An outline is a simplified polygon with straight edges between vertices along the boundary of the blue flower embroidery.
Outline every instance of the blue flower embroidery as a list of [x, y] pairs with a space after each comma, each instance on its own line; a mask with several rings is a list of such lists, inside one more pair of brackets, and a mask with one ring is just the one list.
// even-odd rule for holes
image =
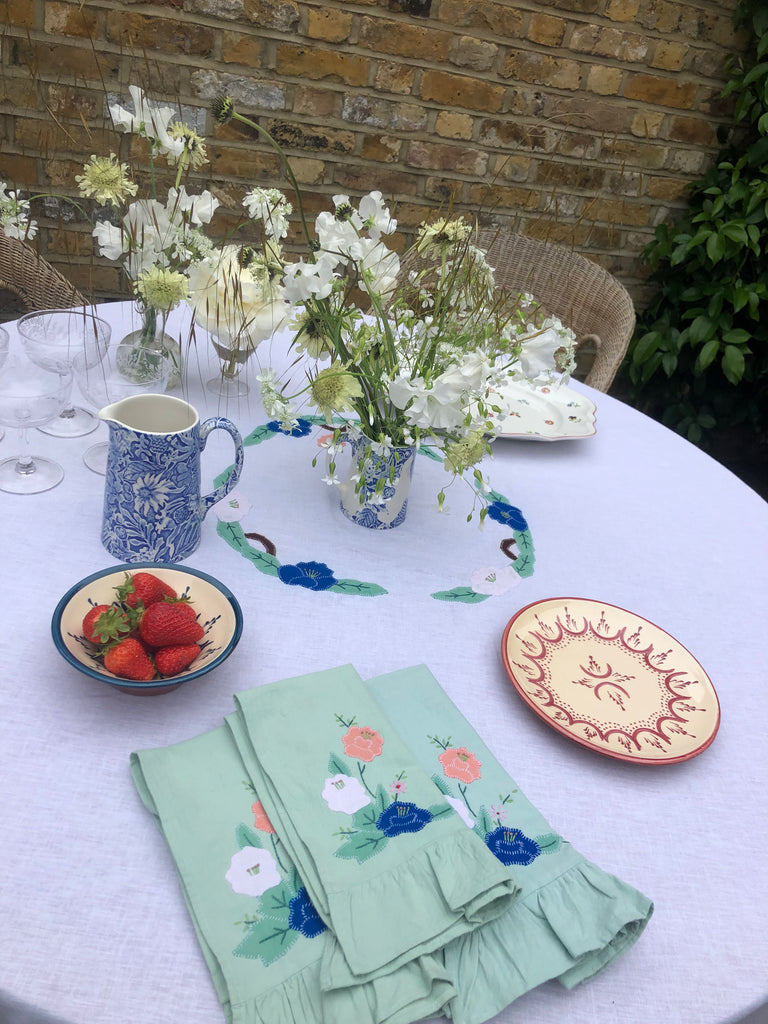
[[541, 848], [536, 841], [528, 837], [521, 830], [505, 826], [500, 826], [485, 835], [486, 844], [492, 853], [505, 865], [515, 865], [528, 866], [541, 852]]
[[280, 432], [288, 436], [295, 437], [301, 437], [306, 436], [311, 432], [313, 425], [308, 419], [298, 418], [296, 426], [289, 430], [284, 429], [279, 421], [275, 420], [268, 422], [266, 425], [268, 429], [275, 433]]
[[376, 827], [388, 837], [394, 837], [403, 833], [417, 832], [424, 828], [434, 818], [430, 811], [418, 807], [413, 803], [396, 800], [385, 809], [379, 816], [376, 822]]
[[299, 586], [316, 591], [327, 590], [337, 582], [332, 570], [324, 563], [310, 561], [312, 562], [300, 562], [294, 565], [288, 564], [279, 566], [278, 576], [281, 581], [289, 585]]
[[523, 531], [528, 530], [528, 524], [520, 509], [502, 501], [494, 501], [488, 505], [488, 516], [501, 524], [511, 526], [514, 530]]
[[326, 925], [319, 916], [307, 893], [306, 889], [303, 885], [289, 903], [289, 927], [293, 930], [299, 932], [307, 938], [314, 938], [326, 930]]

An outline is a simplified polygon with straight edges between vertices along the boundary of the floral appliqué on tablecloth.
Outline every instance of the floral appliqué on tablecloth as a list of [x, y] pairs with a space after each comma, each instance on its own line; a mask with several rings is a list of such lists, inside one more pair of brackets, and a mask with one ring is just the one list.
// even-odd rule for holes
[[[245, 936], [232, 952], [237, 957], [260, 960], [267, 966], [283, 955], [301, 938], [314, 939], [327, 929], [319, 916], [295, 867], [281, 851], [281, 843], [260, 801], [256, 800], [251, 809], [254, 816], [254, 827], [241, 823], [236, 830], [237, 852], [233, 855], [225, 878], [234, 892], [255, 899], [254, 912], [235, 923], [245, 928]], [[249, 782], [245, 786], [254, 792]]]
[[[506, 866], [529, 866], [539, 855], [555, 853], [563, 843], [561, 837], [554, 832], [530, 837], [514, 824], [514, 789], [504, 794], [499, 794], [496, 802], [482, 803], [482, 762], [466, 747], [453, 745], [450, 737], [443, 739], [436, 736], [428, 736], [429, 741], [441, 750], [438, 759], [442, 770], [432, 775], [432, 780], [450, 805], [457, 811], [468, 828], [472, 828], [495, 856]], [[473, 793], [469, 793], [469, 786], [474, 786]]]
[[[386, 595], [388, 591], [379, 584], [342, 577], [324, 561], [309, 559], [286, 563], [279, 561], [274, 543], [261, 533], [245, 532], [240, 523], [251, 509], [250, 499], [237, 489], [215, 506], [219, 521], [217, 533], [262, 573], [276, 578], [284, 584], [310, 590], [368, 597]], [[453, 588], [432, 593], [433, 598], [443, 601], [475, 604], [502, 594], [533, 573], [535, 560], [531, 533], [523, 513], [498, 492], [490, 491], [486, 496], [488, 504], [488, 519], [499, 524], [512, 534], [500, 542], [500, 549], [508, 560], [505, 564], [484, 566], [472, 573], [469, 582]], [[246, 446], [255, 446], [280, 435], [295, 438], [306, 438], [315, 427], [325, 424], [323, 417], [311, 415], [299, 418], [291, 430], [284, 429], [278, 421], [271, 421], [255, 428], [243, 441]], [[441, 462], [441, 457], [429, 448], [421, 447], [418, 453]], [[216, 481], [217, 486], [226, 478], [226, 470]]]
[[436, 819], [451, 813], [451, 807], [446, 804], [436, 804], [426, 808], [402, 798], [407, 789], [406, 771], [396, 772], [387, 785], [373, 783], [365, 774], [373, 761], [383, 753], [384, 739], [377, 730], [369, 726], [358, 726], [354, 719], [337, 714], [335, 718], [338, 725], [346, 729], [341, 741], [345, 756], [333, 751], [329, 756], [328, 775], [324, 780], [321, 795], [330, 810], [346, 815], [351, 819], [349, 824], [342, 824], [333, 834], [342, 841], [334, 856], [362, 863], [383, 850], [389, 841], [403, 835], [419, 832]]

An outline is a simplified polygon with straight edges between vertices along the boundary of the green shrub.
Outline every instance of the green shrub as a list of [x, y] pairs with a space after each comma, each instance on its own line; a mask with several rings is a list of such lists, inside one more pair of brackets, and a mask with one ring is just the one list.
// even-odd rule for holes
[[651, 280], [658, 283], [658, 292], [641, 316], [623, 368], [633, 397], [651, 413], [698, 444], [711, 428], [747, 424], [760, 436], [768, 430], [767, 386], [768, 382], [768, 7], [763, 0], [740, 0], [735, 19], [753, 32], [749, 48], [743, 56], [730, 58], [728, 69], [730, 78], [723, 95], [735, 95], [734, 118], [715, 166], [699, 181], [691, 184], [689, 210], [672, 224], [661, 225], [643, 257], [655, 268]]

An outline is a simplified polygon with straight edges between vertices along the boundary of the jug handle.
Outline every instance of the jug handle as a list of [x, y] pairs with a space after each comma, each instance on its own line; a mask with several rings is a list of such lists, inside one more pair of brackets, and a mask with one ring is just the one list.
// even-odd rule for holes
[[235, 447], [235, 461], [222, 485], [212, 492], [200, 498], [204, 517], [212, 506], [223, 498], [235, 487], [241, 476], [244, 458], [244, 448], [241, 434], [233, 422], [223, 417], [212, 417], [202, 422], [199, 429], [200, 450], [204, 450], [209, 434], [216, 429], [223, 429], [232, 437]]

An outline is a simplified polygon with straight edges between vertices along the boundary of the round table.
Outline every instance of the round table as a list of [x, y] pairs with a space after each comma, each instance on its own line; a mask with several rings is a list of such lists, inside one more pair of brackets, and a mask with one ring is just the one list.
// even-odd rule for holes
[[[350, 661], [364, 678], [424, 662], [550, 824], [592, 860], [653, 898], [656, 913], [636, 946], [600, 976], [569, 993], [553, 982], [527, 994], [495, 1019], [500, 1024], [526, 1019], [542, 1024], [731, 1024], [768, 1006], [767, 701], [765, 695], [765, 614], [768, 609], [768, 505], [731, 473], [677, 435], [609, 396], [571, 385], [597, 405], [595, 436], [560, 441], [497, 440], [489, 470], [492, 487], [525, 514], [533, 547], [533, 571], [509, 589], [463, 601], [478, 571], [509, 564], [499, 523], [465, 522], [472, 492], [458, 483], [449, 490], [447, 515], [436, 511], [436, 492], [446, 477], [441, 465], [423, 458], [416, 467], [406, 522], [391, 532], [368, 531], [344, 519], [312, 458], [319, 453], [317, 427], [296, 438], [271, 428], [258, 400], [257, 359], [245, 369], [253, 386], [249, 398], [226, 405], [202, 388], [214, 363], [203, 333], [196, 332], [181, 393], [204, 415], [227, 414], [248, 438], [237, 525], [253, 546], [272, 549], [282, 564], [321, 561], [340, 579], [376, 584], [374, 595], [290, 586], [262, 571], [227, 540], [215, 508], [204, 522], [202, 543], [186, 564], [216, 576], [236, 594], [244, 610], [244, 634], [235, 652], [216, 672], [159, 698], [129, 697], [82, 675], [63, 662], [50, 640], [50, 617], [59, 598], [76, 581], [115, 562], [99, 543], [104, 479], [83, 466], [83, 451], [107, 432], [65, 441], [35, 432], [35, 451], [55, 456], [66, 469], [62, 484], [37, 496], [0, 495], [3, 547], [3, 629], [0, 638], [0, 776], [3, 780], [2, 891], [0, 898], [0, 1020], [23, 1024], [53, 1016], [71, 1024], [217, 1024], [223, 1017], [162, 837], [135, 792], [127, 763], [132, 750], [178, 742], [220, 725], [236, 691]], [[515, 694], [502, 663], [501, 640], [506, 623], [525, 604], [562, 595], [591, 598], [631, 610], [662, 627], [693, 653], [714, 681], [723, 714], [713, 745], [692, 760], [664, 765], [627, 764], [577, 745], [543, 723]], [[202, 460], [208, 488], [231, 459], [231, 442], [212, 438]], [[130, 305], [101, 306], [117, 337], [131, 329]], [[262, 363], [285, 357], [283, 338], [259, 348]], [[188, 317], [177, 313], [169, 328], [187, 341]], [[13, 430], [1, 444], [3, 456], [13, 454]]]

